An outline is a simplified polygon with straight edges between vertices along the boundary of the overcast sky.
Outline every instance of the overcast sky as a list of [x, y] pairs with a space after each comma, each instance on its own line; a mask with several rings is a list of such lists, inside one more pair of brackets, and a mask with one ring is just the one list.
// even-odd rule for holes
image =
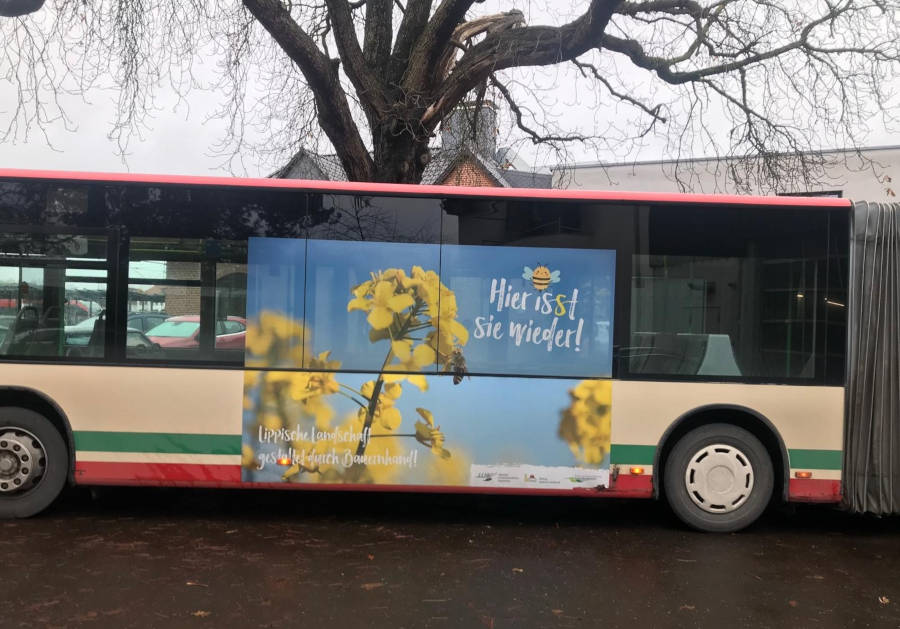
[[[175, 174], [224, 175], [230, 174], [221, 167], [223, 158], [214, 156], [214, 146], [224, 135], [225, 125], [221, 120], [206, 121], [217, 105], [217, 95], [198, 91], [192, 94], [190, 110], [185, 106], [175, 107], [177, 100], [169, 90], [161, 90], [159, 101], [161, 108], [151, 119], [143, 141], [133, 142], [125, 161], [117, 152], [117, 145], [107, 137], [114, 117], [115, 104], [110, 95], [101, 93], [92, 95], [90, 105], [72, 97], [66, 110], [77, 129], [69, 133], [62, 124], [51, 124], [50, 146], [39, 133], [32, 133], [28, 141], [0, 143], [0, 166], [16, 168], [80, 170], [111, 172], [133, 172]], [[0, 111], [9, 110], [8, 91], [0, 94]], [[264, 174], [251, 166], [246, 174], [253, 176]]]
[[[188, 105], [177, 106], [172, 91], [162, 88], [157, 93], [158, 111], [154, 112], [142, 141], [134, 141], [125, 160], [118, 154], [116, 144], [108, 139], [115, 108], [114, 94], [107, 92], [92, 92], [87, 103], [76, 97], [69, 97], [64, 103], [75, 130], [68, 132], [60, 122], [49, 125], [48, 143], [39, 132], [32, 131], [28, 138], [0, 144], [0, 167], [104, 171], [124, 171], [181, 174], [230, 174], [223, 168], [224, 158], [215, 155], [214, 146], [225, 133], [224, 121], [209, 118], [221, 100], [221, 94], [194, 90]], [[589, 125], [598, 115], [594, 95], [584, 94], [584, 88], [575, 86], [567, 75], [552, 69], [539, 71], [542, 83], [554, 85], [555, 113], [579, 125]], [[634, 150], [572, 147], [569, 161], [612, 161], [647, 160], [665, 158], [663, 138], [648, 136], [643, 147]], [[870, 129], [859, 133], [860, 143], [867, 145], [900, 144], [900, 133], [887, 131], [878, 120], [872, 120]], [[558, 161], [558, 155], [536, 152], [525, 143], [520, 148], [520, 158], [544, 171]], [[0, 78], [0, 122], [15, 106], [14, 94]], [[564, 15], [549, 16], [541, 9], [526, 9], [530, 23], [547, 21], [558, 22], [569, 17]], [[267, 175], [273, 165], [244, 162], [245, 175], [254, 176]], [[497, 8], [505, 10], [523, 3], [510, 0], [494, 0]], [[609, 108], [602, 113], [607, 119], [619, 115], [619, 109]]]

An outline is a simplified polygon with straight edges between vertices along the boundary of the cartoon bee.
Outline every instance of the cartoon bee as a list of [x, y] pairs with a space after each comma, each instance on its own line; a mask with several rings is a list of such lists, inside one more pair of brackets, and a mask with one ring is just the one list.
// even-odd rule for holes
[[452, 380], [454, 385], [459, 385], [462, 381], [464, 377], [468, 377], [466, 363], [462, 352], [459, 348], [455, 348], [450, 355], [444, 370], [448, 372], [452, 372], [453, 376]]
[[551, 272], [549, 268], [545, 265], [538, 263], [537, 267], [533, 269], [527, 266], [523, 267], [523, 279], [531, 281], [535, 289], [539, 291], [543, 291], [547, 289], [550, 284], [554, 284], [560, 282], [560, 271], [556, 270]]

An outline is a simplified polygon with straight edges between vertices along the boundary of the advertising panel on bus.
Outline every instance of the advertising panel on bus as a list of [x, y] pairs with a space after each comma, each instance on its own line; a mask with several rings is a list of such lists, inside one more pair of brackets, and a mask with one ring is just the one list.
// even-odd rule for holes
[[249, 243], [247, 310], [248, 324], [243, 426], [244, 482], [342, 483], [554, 489], [605, 487], [609, 484], [613, 303], [616, 254], [611, 250], [552, 249], [254, 238]]

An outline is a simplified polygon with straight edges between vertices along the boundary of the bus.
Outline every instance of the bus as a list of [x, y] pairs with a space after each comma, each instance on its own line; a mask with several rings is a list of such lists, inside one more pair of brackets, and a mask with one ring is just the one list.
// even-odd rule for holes
[[[664, 498], [685, 524], [704, 531], [733, 531], [748, 526], [776, 501], [840, 502], [848, 345], [851, 203], [841, 198], [752, 197], [558, 190], [494, 189], [337, 182], [0, 170], [0, 295], [5, 301], [0, 347], [0, 519], [32, 516], [51, 504], [66, 484], [404, 491]], [[72, 304], [88, 304], [93, 317], [70, 324]], [[158, 317], [146, 330], [134, 326], [142, 312]]]

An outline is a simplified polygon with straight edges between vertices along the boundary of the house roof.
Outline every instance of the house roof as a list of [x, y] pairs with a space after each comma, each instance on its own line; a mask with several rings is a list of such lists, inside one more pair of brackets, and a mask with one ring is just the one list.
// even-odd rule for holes
[[520, 188], [552, 188], [552, 175], [548, 173], [542, 173], [530, 171], [510, 170], [503, 170], [504, 177], [509, 183], [509, 187]]
[[495, 161], [473, 150], [468, 145], [460, 149], [452, 151], [445, 151], [437, 150], [432, 153], [432, 160], [428, 165], [423, 175], [421, 183], [426, 185], [443, 183], [458, 165], [470, 159], [476, 163], [499, 187], [512, 187], [504, 176], [504, 172]]
[[319, 154], [301, 148], [284, 166], [269, 175], [269, 178], [286, 179], [301, 179], [339, 181], [348, 181], [347, 175], [335, 154]]
[[[552, 182], [552, 175], [543, 173], [502, 168], [496, 159], [481, 154], [466, 146], [460, 150], [446, 151], [435, 149], [432, 153], [432, 158], [426, 167], [421, 180], [422, 185], [439, 184], [444, 181], [458, 164], [467, 159], [472, 159], [490, 177], [497, 183], [498, 187], [521, 188], [535, 188], [550, 189]], [[283, 167], [270, 174], [269, 178], [348, 181], [347, 175], [335, 154], [318, 154], [301, 148]]]

